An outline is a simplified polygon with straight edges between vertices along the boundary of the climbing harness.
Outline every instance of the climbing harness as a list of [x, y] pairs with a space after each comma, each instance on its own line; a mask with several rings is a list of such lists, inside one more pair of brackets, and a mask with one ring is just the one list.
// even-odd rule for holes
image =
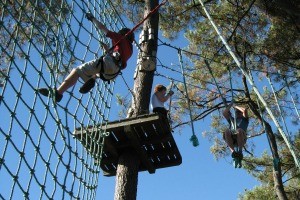
[[[232, 138], [235, 151], [233, 154], [234, 155], [239, 152], [237, 142], [236, 122], [236, 115], [234, 111], [234, 113], [233, 120], [230, 119], [230, 128], [231, 136]], [[205, 61], [206, 67], [207, 67], [210, 74], [211, 75], [216, 86], [220, 96], [223, 102], [226, 107], [228, 106], [227, 103], [226, 99], [223, 96], [220, 89], [219, 85], [216, 80], [211, 68], [210, 65], [206, 59]], [[242, 159], [244, 159], [240, 156], [233, 156], [233, 163], [235, 168], [241, 168], [242, 166]], [[231, 72], [229, 68], [226, 69], [229, 71], [230, 86], [231, 92], [231, 97], [232, 101], [231, 102], [233, 105], [234, 101], [232, 82]], [[223, 134], [223, 138], [225, 139], [225, 137]]]

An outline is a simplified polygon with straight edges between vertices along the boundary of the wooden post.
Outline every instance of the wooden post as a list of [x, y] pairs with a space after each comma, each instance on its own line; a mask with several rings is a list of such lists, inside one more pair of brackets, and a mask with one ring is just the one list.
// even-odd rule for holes
[[117, 183], [115, 187], [115, 195], [114, 199], [117, 200], [132, 200], [136, 199], [137, 189], [138, 176], [139, 160], [134, 151], [125, 151], [119, 159], [119, 161], [117, 169], [116, 181]]
[[[134, 86], [134, 96], [132, 102], [131, 111], [128, 115], [128, 117], [136, 116], [149, 113], [149, 106], [154, 74], [154, 70], [150, 71], [144, 70], [144, 68], [142, 71], [140, 66], [147, 65], [149, 69], [155, 69], [156, 67], [157, 38], [158, 36], [158, 22], [159, 18], [158, 11], [149, 17], [143, 24], [143, 31], [147, 31], [151, 30], [152, 37], [140, 44], [142, 52], [138, 52], [147, 58], [153, 58], [154, 62], [150, 62], [151, 67], [149, 64], [149, 59], [141, 59], [137, 67], [136, 72]], [[115, 200], [135, 200], [137, 194], [138, 172], [138, 167], [140, 162], [137, 155], [133, 150], [132, 152], [125, 152], [122, 154], [120, 156], [117, 169], [116, 179], [115, 196]], [[145, 0], [145, 9], [144, 17], [154, 8], [158, 5], [159, 0]]]

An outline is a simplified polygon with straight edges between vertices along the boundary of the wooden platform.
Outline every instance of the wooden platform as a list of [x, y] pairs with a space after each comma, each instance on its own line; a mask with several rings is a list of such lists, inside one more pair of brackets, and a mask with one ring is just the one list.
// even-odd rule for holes
[[[104, 175], [109, 176], [115, 176], [119, 157], [122, 152], [128, 149], [133, 149], [139, 157], [141, 163], [139, 171], [143, 171], [147, 170], [150, 174], [155, 173], [156, 169], [180, 165], [182, 162], [182, 158], [170, 130], [168, 120], [162, 116], [155, 114], [148, 114], [150, 115], [145, 115], [134, 118], [129, 118], [118, 121], [109, 122], [106, 127], [106, 132], [110, 134], [105, 139], [101, 163], [101, 167], [104, 172]], [[74, 132], [74, 136], [81, 141], [84, 146], [89, 149], [89, 152], [99, 152], [99, 146], [93, 142], [99, 140], [99, 131], [105, 131], [99, 128], [88, 127], [84, 130], [77, 130]], [[95, 153], [93, 154], [96, 159], [101, 157]], [[97, 143], [101, 145], [101, 140]], [[89, 137], [85, 134], [89, 134]]]

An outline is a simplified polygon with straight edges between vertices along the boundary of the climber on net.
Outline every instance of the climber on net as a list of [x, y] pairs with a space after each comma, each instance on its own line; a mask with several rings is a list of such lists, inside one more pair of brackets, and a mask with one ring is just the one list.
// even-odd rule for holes
[[[249, 122], [248, 114], [247, 112], [247, 108], [245, 108], [238, 106], [234, 106], [232, 102], [223, 112], [224, 117], [226, 118], [230, 125], [229, 129], [225, 130], [223, 137], [229, 147], [230, 150], [232, 154], [233, 159], [239, 159], [240, 162], [243, 158], [242, 150], [244, 146], [246, 143], [247, 137], [246, 132]], [[231, 116], [230, 108], [233, 107], [235, 111], [235, 118]], [[235, 148], [236, 146], [237, 150], [236, 152]]]
[[156, 85], [154, 89], [154, 94], [152, 95], [151, 102], [151, 106], [153, 110], [154, 113], [159, 113], [168, 118], [168, 111], [164, 106], [164, 102], [166, 102], [174, 93], [171, 89], [167, 94], [167, 88], [164, 86], [160, 84], [158, 85]]
[[38, 91], [41, 94], [45, 96], [52, 96], [55, 102], [60, 102], [62, 98], [65, 91], [74, 85], [75, 85], [79, 78], [79, 77], [85, 82], [79, 91], [84, 94], [90, 91], [95, 85], [95, 79], [100, 78], [104, 81], [109, 81], [114, 79], [119, 75], [120, 71], [126, 68], [128, 59], [132, 56], [133, 50], [132, 44], [134, 40], [134, 34], [131, 30], [127, 28], [122, 28], [119, 32], [114, 32], [109, 30], [90, 13], [86, 13], [86, 18], [90, 21], [99, 29], [109, 38], [111, 39], [113, 47], [109, 49], [107, 46], [105, 47], [107, 51], [105, 55], [91, 61], [84, 63], [76, 68], [74, 68], [62, 83], [57, 89], [39, 88]]

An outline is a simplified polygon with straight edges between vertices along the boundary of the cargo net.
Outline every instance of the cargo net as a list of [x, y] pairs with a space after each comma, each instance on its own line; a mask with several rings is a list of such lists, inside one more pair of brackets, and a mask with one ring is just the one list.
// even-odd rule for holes
[[111, 30], [119, 30], [121, 25], [108, 1], [84, 1], [76, 0], [72, 1], [58, 0], [41, 1], [35, 0], [1, 0], [0, 5], [0, 44], [1, 48], [0, 67], [0, 111], [1, 115], [0, 132], [0, 199], [95, 199], [100, 169], [99, 164], [101, 157], [103, 137], [96, 138], [100, 148], [91, 147], [86, 150], [73, 136], [73, 131], [78, 128], [91, 127], [106, 123], [108, 119], [114, 83], [104, 83], [100, 80], [89, 94], [81, 95], [78, 91], [81, 82], [64, 94], [63, 100], [59, 103], [55, 103], [52, 98], [42, 96], [37, 92], [37, 88], [47, 87], [56, 88], [74, 67], [100, 56], [104, 53], [98, 41], [109, 43], [103, 33], [99, 32], [85, 17], [85, 12], [90, 12]]

